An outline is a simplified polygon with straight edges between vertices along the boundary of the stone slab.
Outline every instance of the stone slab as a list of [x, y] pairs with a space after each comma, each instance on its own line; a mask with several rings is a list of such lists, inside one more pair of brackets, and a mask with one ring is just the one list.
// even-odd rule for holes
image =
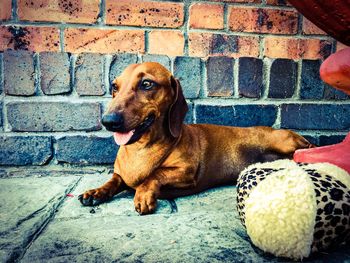
[[[130, 191], [125, 191], [117, 195], [110, 201], [94, 207], [88, 207], [81, 205], [80, 201], [77, 199], [79, 195], [83, 193], [87, 190], [99, 187], [110, 179], [112, 175], [98, 174], [94, 175], [88, 175], [83, 177], [75, 189], [71, 193], [74, 197], [66, 199], [56, 216], [57, 219], [94, 218], [108, 216], [138, 216], [138, 214], [135, 210], [133, 200], [134, 196], [134, 192]], [[172, 207], [170, 202], [166, 200], [158, 200], [157, 214], [170, 214], [172, 211]]]
[[21, 256], [25, 249], [39, 231], [52, 216], [61, 200], [65, 197], [66, 192], [79, 180], [79, 177], [66, 177], [62, 178], [57, 177], [45, 178], [22, 178], [0, 179], [0, 200], [1, 198], [0, 209], [1, 213], [0, 220], [0, 262], [10, 261], [11, 262]]

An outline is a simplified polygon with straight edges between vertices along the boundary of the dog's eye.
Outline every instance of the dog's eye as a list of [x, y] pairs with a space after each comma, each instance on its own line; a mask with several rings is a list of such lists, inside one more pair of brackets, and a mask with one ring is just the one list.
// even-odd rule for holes
[[112, 92], [117, 92], [118, 90], [118, 88], [116, 84], [115, 83], [111, 83], [111, 86]]
[[154, 87], [155, 84], [153, 84], [155, 83], [149, 80], [143, 80], [141, 83], [140, 88], [143, 90], [149, 90]]

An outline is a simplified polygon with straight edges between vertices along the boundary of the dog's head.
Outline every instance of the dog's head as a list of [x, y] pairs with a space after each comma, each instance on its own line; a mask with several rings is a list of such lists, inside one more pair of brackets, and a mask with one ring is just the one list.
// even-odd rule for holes
[[121, 75], [111, 82], [112, 93], [112, 99], [102, 119], [102, 124], [110, 131], [114, 132], [114, 137], [117, 143], [121, 145], [131, 144], [139, 140], [145, 133], [152, 132], [162, 132], [176, 138], [180, 136], [182, 124], [186, 114], [188, 107], [184, 97], [180, 83], [167, 69], [158, 63], [152, 62], [147, 62], [140, 64], [133, 64], [127, 67]]

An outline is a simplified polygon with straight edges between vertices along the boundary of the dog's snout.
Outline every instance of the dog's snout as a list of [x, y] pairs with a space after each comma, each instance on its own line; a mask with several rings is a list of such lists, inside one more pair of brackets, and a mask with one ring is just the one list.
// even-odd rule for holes
[[124, 123], [124, 119], [122, 114], [118, 113], [111, 113], [103, 115], [102, 119], [102, 123], [106, 128], [107, 130], [112, 131], [116, 131], [122, 128]]

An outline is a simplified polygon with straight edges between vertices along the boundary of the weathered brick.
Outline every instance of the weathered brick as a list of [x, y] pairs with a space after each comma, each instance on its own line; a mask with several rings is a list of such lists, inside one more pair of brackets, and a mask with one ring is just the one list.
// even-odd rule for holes
[[184, 19], [184, 7], [183, 3], [155, 2], [157, 1], [142, 1], [138, 0], [134, 1], [126, 0], [106, 0], [106, 24], [118, 25], [141, 26], [171, 28], [177, 28], [183, 25]]
[[347, 46], [344, 44], [338, 41], [337, 40], [336, 47], [336, 51], [339, 51], [343, 49], [350, 47], [348, 46]]
[[2, 128], [3, 124], [3, 112], [2, 114], [3, 110], [3, 104], [4, 103], [0, 102], [0, 128]]
[[293, 95], [296, 87], [297, 73], [297, 65], [294, 61], [285, 59], [277, 59], [271, 64], [270, 77], [270, 85], [268, 95], [269, 98], [291, 98]]
[[327, 35], [327, 33], [323, 31], [323, 30], [319, 28], [309, 20], [307, 18], [303, 17], [302, 30], [303, 34], [310, 35]]
[[332, 46], [331, 42], [327, 40], [313, 39], [302, 39], [286, 37], [265, 37], [264, 43], [265, 47], [264, 52], [264, 56], [272, 58], [306, 59], [312, 59], [310, 60], [319, 59], [323, 59], [327, 57], [331, 54], [331, 50]]
[[71, 88], [70, 87], [70, 63], [69, 58], [67, 53], [62, 53], [44, 52], [40, 54], [41, 85], [41, 88], [46, 95], [51, 95], [62, 94], [70, 92]]
[[4, 89], [6, 94], [13, 95], [18, 95], [29, 96], [35, 94], [35, 80], [34, 69], [33, 52], [25, 51], [14, 51], [10, 50], [4, 52]]
[[101, 130], [101, 125], [100, 120], [101, 116], [99, 104], [94, 102], [88, 103], [51, 102], [11, 102], [6, 105], [7, 109], [7, 119], [12, 131], [37, 131], [41, 132], [46, 131], [86, 131]]
[[120, 54], [113, 56], [110, 66], [109, 79], [110, 83], [123, 72], [125, 68], [131, 64], [134, 64], [138, 62], [138, 58], [137, 55], [133, 54], [129, 54], [125, 53], [126, 54]]
[[245, 7], [240, 7], [232, 6], [229, 10], [230, 17], [229, 18], [229, 24], [230, 30], [238, 32], [253, 32], [262, 33], [285, 34], [297, 34], [298, 24], [298, 12], [291, 10], [268, 9]]
[[188, 107], [188, 111], [185, 117], [184, 122], [185, 123], [190, 124], [194, 122], [193, 119], [194, 121], [193, 110], [193, 103], [187, 102]]
[[334, 88], [326, 84], [324, 84], [324, 89], [323, 98], [327, 100], [345, 100], [350, 99], [350, 96], [345, 93], [342, 91]]
[[42, 165], [48, 162], [52, 155], [52, 143], [50, 137], [42, 136], [0, 136], [0, 165], [9, 165], [13, 166], [18, 165]]
[[24, 27], [14, 26], [0, 26], [0, 50], [12, 49], [17, 50], [28, 50], [37, 52], [48, 51], [59, 51], [60, 40], [59, 31], [58, 27], [38, 27], [28, 26]]
[[183, 91], [185, 98], [198, 98], [201, 86], [201, 61], [199, 58], [185, 57], [176, 57], [174, 63], [174, 76], [180, 81]]
[[144, 31], [140, 30], [110, 30], [106, 29], [84, 28], [67, 28], [64, 32], [65, 51], [75, 53], [89, 52], [96, 53], [103, 53], [130, 52], [136, 53], [139, 52], [144, 53]]
[[266, 0], [266, 4], [268, 5], [272, 5], [285, 6], [290, 6], [292, 5], [288, 2], [286, 1], [288, 0]]
[[343, 141], [345, 137], [345, 135], [322, 135], [320, 136], [319, 137], [319, 146], [322, 146], [335, 144], [339, 143]]
[[233, 71], [234, 59], [227, 57], [211, 57], [206, 61], [207, 73], [207, 80], [208, 96], [229, 96], [233, 95], [233, 87], [234, 83], [233, 76]]
[[193, 4], [190, 8], [190, 17], [189, 24], [191, 28], [216, 29], [223, 29], [224, 25], [224, 7], [223, 5], [215, 4], [211, 4], [195, 3], [197, 4]]
[[302, 63], [301, 81], [300, 94], [300, 98], [303, 99], [322, 99], [323, 97], [324, 86], [323, 82], [320, 78], [319, 71], [321, 63], [321, 61], [319, 60], [303, 60]]
[[350, 120], [349, 116], [350, 112], [350, 104], [284, 104], [281, 108], [281, 127], [284, 128], [294, 129], [327, 130], [344, 130], [348, 131], [350, 128]]
[[231, 126], [249, 127], [250, 126], [272, 126], [276, 120], [277, 112], [277, 107], [273, 105], [239, 105], [227, 106], [201, 105], [195, 105], [196, 123], [208, 123]]
[[1, 0], [0, 5], [0, 20], [7, 20], [11, 18], [12, 8], [12, 1], [10, 0]]
[[243, 56], [254, 57], [259, 56], [259, 37], [241, 36], [237, 36], [220, 34], [204, 33], [195, 33], [191, 32], [193, 33], [189, 33], [189, 55], [199, 57], [206, 57], [210, 55], [220, 55], [229, 56], [234, 58]]
[[20, 20], [35, 21], [63, 22], [70, 23], [96, 23], [99, 13], [99, 0], [90, 0], [86, 1], [78, 0], [67, 1], [47, 0], [43, 1], [23, 0], [18, 0], [18, 15]]
[[262, 93], [263, 83], [262, 84], [263, 72], [263, 62], [261, 59], [244, 57], [239, 59], [239, 81], [238, 85], [239, 91], [239, 95], [244, 97], [253, 98], [260, 98]]
[[85, 136], [67, 136], [57, 139], [57, 143], [56, 156], [58, 162], [77, 164], [110, 164], [114, 163], [118, 149], [119, 148], [112, 137]]
[[145, 62], [157, 62], [164, 66], [165, 67], [169, 70], [171, 69], [171, 62], [169, 57], [164, 55], [153, 55], [147, 54], [142, 56], [142, 61]]
[[158, 31], [151, 31], [148, 36], [149, 38], [149, 53], [154, 54], [159, 54], [171, 56], [179, 56], [183, 55], [184, 51], [185, 40], [184, 37], [183, 33], [180, 31], [162, 31], [156, 30]]
[[104, 79], [104, 57], [99, 54], [88, 53], [84, 53], [86, 54], [81, 54], [77, 57], [75, 65], [75, 85], [77, 93], [81, 96], [96, 95], [100, 96], [105, 94]]

